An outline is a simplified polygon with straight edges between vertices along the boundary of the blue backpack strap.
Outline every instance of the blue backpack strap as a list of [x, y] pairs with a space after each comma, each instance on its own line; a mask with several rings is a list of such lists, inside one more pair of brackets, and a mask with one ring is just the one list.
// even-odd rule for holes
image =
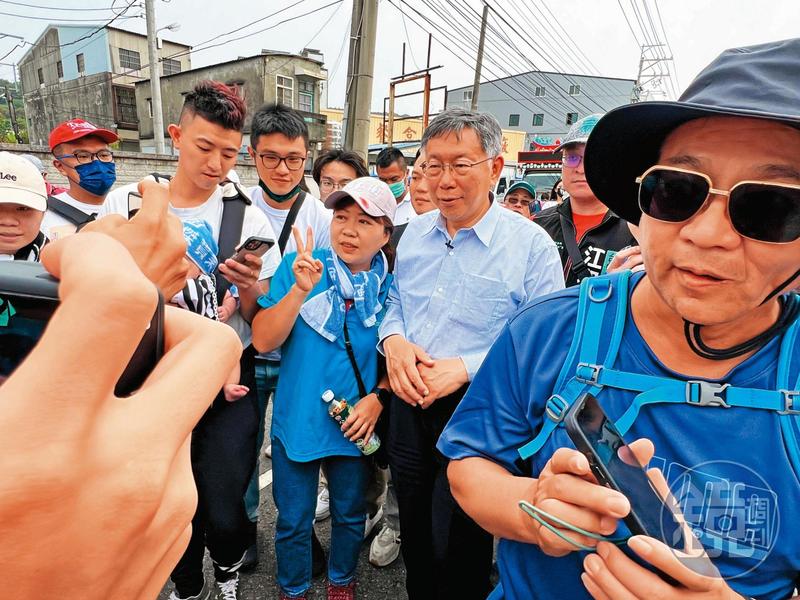
[[786, 397], [785, 408], [780, 417], [780, 424], [788, 454], [796, 475], [800, 478], [800, 369], [793, 364], [799, 362], [797, 358], [800, 330], [800, 321], [795, 321], [784, 334], [780, 351], [777, 378], [777, 387]]
[[639, 392], [623, 415], [614, 424], [623, 435], [629, 430], [637, 417], [642, 406], [658, 403], [685, 403], [700, 407], [715, 406], [725, 408], [737, 407], [769, 410], [782, 413], [791, 408], [792, 393], [785, 387], [779, 390], [767, 390], [751, 388], [741, 388], [719, 383], [700, 380], [684, 380], [634, 373], [618, 371], [604, 367], [600, 367], [591, 371], [578, 367], [577, 378], [591, 378], [591, 383], [600, 386]]
[[[542, 448], [551, 434], [562, 422], [571, 405], [583, 394], [590, 391], [597, 393], [602, 386], [590, 379], [577, 378], [577, 369], [599, 371], [604, 364], [613, 364], [619, 348], [627, 315], [628, 289], [631, 271], [616, 274], [587, 278], [581, 282], [577, 318], [573, 340], [551, 396], [546, 402], [543, 423], [535, 438], [520, 448], [518, 452], [523, 460], [527, 460]], [[603, 326], [611, 322], [611, 333]]]

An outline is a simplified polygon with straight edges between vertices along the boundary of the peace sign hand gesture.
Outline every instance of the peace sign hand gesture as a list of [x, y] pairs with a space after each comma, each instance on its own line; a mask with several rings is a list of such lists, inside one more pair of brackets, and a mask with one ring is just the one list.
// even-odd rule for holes
[[297, 248], [297, 255], [294, 261], [292, 268], [296, 284], [299, 289], [306, 294], [310, 292], [317, 283], [321, 280], [323, 265], [321, 261], [313, 258], [314, 240], [312, 228], [308, 226], [305, 245], [303, 242], [298, 228], [293, 226], [292, 231]]

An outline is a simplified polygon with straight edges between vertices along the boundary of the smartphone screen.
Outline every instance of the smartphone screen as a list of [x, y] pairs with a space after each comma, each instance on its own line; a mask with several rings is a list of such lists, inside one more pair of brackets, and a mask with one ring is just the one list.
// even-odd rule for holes
[[587, 393], [576, 405], [572, 422], [578, 429], [569, 434], [574, 438], [576, 432], [581, 437], [575, 443], [580, 451], [590, 450], [590, 462], [594, 462], [595, 473], [602, 482], [624, 494], [631, 504], [631, 514], [624, 520], [633, 534], [643, 534], [660, 540], [669, 546], [678, 549], [684, 549], [683, 532], [670, 507], [663, 502], [660, 495], [654, 488], [645, 470], [625, 442], [613, 423], [606, 415], [594, 397]]
[[140, 210], [142, 205], [142, 197], [139, 193], [135, 192], [129, 192], [128, 197], [128, 218], [130, 219], [134, 217]]
[[0, 386], [4, 382], [31, 351], [41, 336], [48, 320], [59, 303], [55, 300], [49, 300], [0, 295]]
[[[15, 262], [0, 262], [0, 386], [10, 376], [38, 342], [58, 305], [58, 282], [49, 276], [39, 264]], [[130, 361], [117, 383], [114, 393], [121, 397], [130, 395], [142, 385], [163, 354], [164, 343], [163, 334], [164, 310], [163, 299], [159, 293], [159, 301], [151, 322]]]

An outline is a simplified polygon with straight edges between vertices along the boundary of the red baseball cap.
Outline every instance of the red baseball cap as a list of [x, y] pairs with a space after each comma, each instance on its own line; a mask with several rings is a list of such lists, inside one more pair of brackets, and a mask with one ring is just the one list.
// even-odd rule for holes
[[84, 137], [90, 136], [94, 136], [98, 137], [107, 143], [117, 142], [119, 138], [116, 133], [108, 129], [99, 128], [93, 124], [85, 120], [76, 118], [62, 123], [55, 127], [51, 132], [49, 138], [49, 146], [51, 151], [58, 145], [64, 143], [71, 142]]

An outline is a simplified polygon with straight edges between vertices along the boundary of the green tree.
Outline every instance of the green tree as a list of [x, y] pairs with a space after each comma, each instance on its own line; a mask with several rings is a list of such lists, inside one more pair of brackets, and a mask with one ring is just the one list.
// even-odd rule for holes
[[28, 143], [29, 140], [28, 135], [21, 89], [12, 82], [4, 79], [0, 78], [0, 141], [11, 143], [15, 143], [16, 141], [12, 124], [10, 119], [8, 106], [5, 94], [5, 88], [7, 87], [12, 97], [21, 138], [23, 143]]

